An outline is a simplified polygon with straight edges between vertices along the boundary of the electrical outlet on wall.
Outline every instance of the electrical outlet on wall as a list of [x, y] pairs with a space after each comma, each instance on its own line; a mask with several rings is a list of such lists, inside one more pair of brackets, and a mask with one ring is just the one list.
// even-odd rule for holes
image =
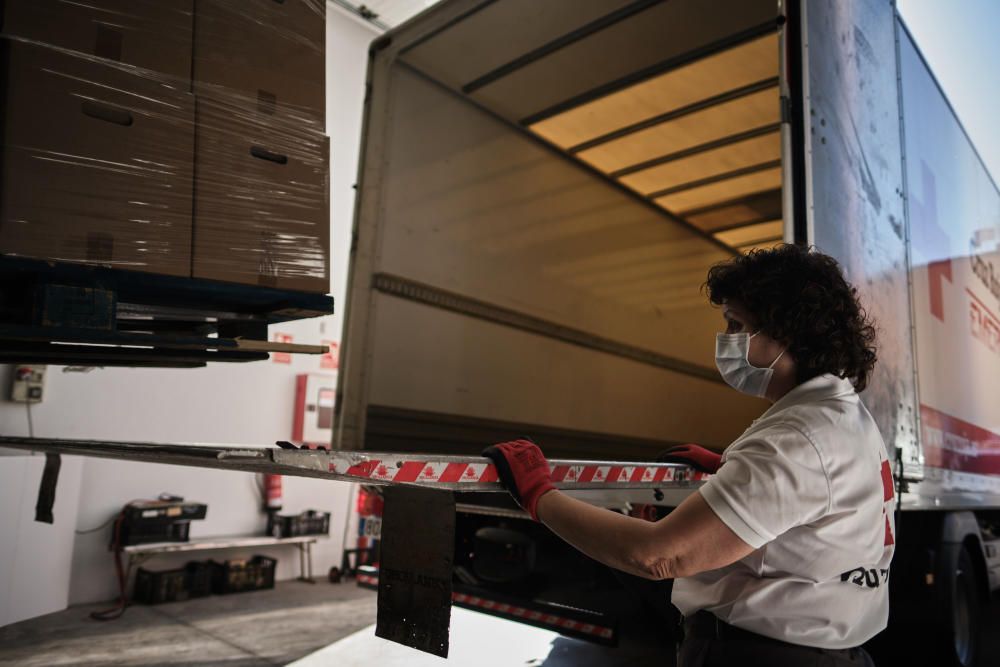
[[25, 403], [41, 403], [44, 395], [44, 380], [47, 366], [43, 365], [16, 365], [13, 370], [11, 392], [11, 401]]

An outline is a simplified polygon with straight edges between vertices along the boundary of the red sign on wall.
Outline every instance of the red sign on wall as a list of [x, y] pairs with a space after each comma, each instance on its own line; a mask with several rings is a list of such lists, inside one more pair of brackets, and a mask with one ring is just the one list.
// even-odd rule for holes
[[[290, 364], [292, 360], [291, 354], [286, 352], [271, 352], [271, 360], [276, 363]], [[274, 342], [281, 343], [293, 343], [293, 335], [277, 332], [274, 335]]]
[[334, 341], [324, 340], [322, 344], [328, 346], [328, 352], [320, 356], [320, 367], [326, 369], [337, 370], [339, 367], [339, 343]]

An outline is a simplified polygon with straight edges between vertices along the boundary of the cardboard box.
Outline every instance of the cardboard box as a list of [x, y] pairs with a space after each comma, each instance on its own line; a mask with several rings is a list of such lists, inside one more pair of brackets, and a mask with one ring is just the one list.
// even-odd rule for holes
[[193, 277], [312, 292], [329, 293], [329, 140], [324, 134], [300, 126], [294, 118], [231, 114], [227, 102], [200, 95], [197, 99], [197, 139], [196, 144]]
[[64, 0], [7, 0], [2, 4], [2, 30], [7, 36], [29, 40], [77, 52], [86, 57], [97, 57], [139, 67], [178, 80], [190, 82], [192, 58], [193, 0], [87, 0], [83, 2], [68, 2]]
[[82, 262], [175, 275], [190, 276], [190, 261], [194, 119], [193, 95], [139, 76], [133, 67], [84, 59], [38, 45], [4, 39], [0, 44], [0, 67], [4, 67], [0, 177], [0, 252], [57, 260]]
[[325, 126], [325, 3], [321, 0], [239, 0], [197, 0], [195, 19], [194, 88], [196, 93], [208, 92], [216, 96], [231, 95], [243, 108], [302, 116], [315, 130], [322, 131]]

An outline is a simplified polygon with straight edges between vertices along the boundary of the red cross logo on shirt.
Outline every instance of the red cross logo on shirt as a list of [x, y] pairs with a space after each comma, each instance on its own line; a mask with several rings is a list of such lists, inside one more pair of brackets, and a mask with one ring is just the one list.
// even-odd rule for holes
[[[884, 503], [891, 501], [894, 497], [894, 482], [891, 469], [888, 460], [882, 461], [881, 473], [884, 495]], [[883, 510], [885, 529], [884, 546], [889, 546], [894, 544], [894, 538], [888, 516], [884, 506]]]

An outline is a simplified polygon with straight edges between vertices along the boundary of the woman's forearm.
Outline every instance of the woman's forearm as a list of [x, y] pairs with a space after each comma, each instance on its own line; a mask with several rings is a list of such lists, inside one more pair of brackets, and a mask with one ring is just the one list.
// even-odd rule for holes
[[645, 578], [660, 579], [676, 576], [676, 558], [666, 546], [655, 547], [654, 524], [591, 505], [556, 490], [544, 494], [538, 502], [537, 511], [539, 520], [565, 541], [592, 558], [610, 567]]

